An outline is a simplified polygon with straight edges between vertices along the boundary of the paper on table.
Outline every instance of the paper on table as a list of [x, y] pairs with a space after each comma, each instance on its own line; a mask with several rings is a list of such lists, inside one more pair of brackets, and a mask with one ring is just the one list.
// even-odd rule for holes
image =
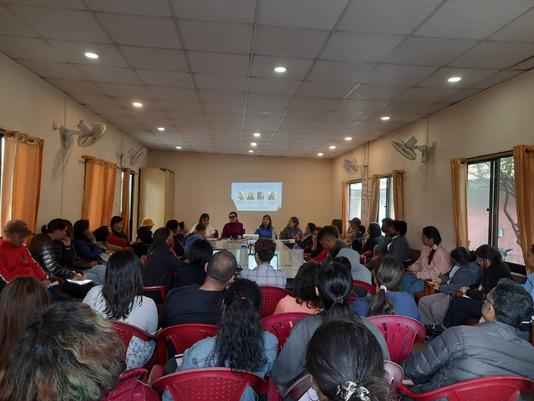
[[92, 282], [91, 280], [87, 279], [66, 279], [66, 281], [80, 285], [84, 285]]

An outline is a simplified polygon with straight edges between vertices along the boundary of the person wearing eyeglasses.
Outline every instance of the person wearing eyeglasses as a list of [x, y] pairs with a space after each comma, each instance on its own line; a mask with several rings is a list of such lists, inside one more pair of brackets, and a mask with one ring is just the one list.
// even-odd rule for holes
[[236, 212], [229, 212], [229, 222], [224, 225], [221, 238], [231, 238], [236, 239], [245, 234], [245, 228], [243, 224], [239, 222], [238, 217]]

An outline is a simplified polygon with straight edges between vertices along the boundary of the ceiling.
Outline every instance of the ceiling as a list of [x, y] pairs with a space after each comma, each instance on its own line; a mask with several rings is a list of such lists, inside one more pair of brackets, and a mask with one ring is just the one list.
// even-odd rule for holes
[[[314, 157], [321, 151], [325, 157], [332, 157], [381, 136], [517, 75], [534, 67], [534, 0], [134, 0], [0, 0], [0, 50], [152, 150], [175, 150], [180, 145], [183, 151], [246, 154], [251, 150], [260, 155]], [[86, 58], [85, 51], [99, 54], [97, 61]], [[462, 80], [454, 84], [447, 82], [450, 76], [461, 76]], [[288, 70], [281, 74], [273, 71], [275, 66], [284, 66]], [[139, 110], [132, 107], [134, 100], [144, 104]], [[262, 137], [254, 138], [253, 132], [260, 132]], [[390, 121], [380, 120], [387, 115]]]

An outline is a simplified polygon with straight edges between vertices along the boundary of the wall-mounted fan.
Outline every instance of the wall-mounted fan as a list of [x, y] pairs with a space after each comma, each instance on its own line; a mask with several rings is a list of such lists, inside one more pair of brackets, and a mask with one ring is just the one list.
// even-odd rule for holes
[[80, 147], [87, 147], [92, 145], [98, 141], [103, 135], [106, 129], [106, 125], [102, 123], [95, 123], [90, 125], [85, 122], [82, 119], [77, 126], [80, 131], [69, 130], [62, 126], [58, 127], [56, 123], [53, 123], [53, 130], [60, 130], [60, 135], [63, 147], [67, 149], [71, 146], [72, 142], [72, 136], [78, 135], [78, 139], [77, 142]]
[[415, 150], [421, 151], [421, 162], [425, 164], [427, 157], [427, 145], [420, 146], [416, 146], [417, 140], [413, 135], [409, 139], [404, 142], [400, 139], [396, 138], [391, 140], [393, 147], [404, 157], [410, 160], [415, 160], [417, 157]]
[[356, 160], [346, 159], [340, 160], [340, 164], [344, 171], [352, 175], [362, 175], [363, 173], [363, 167], [366, 167], [365, 166], [357, 164]]
[[130, 157], [130, 165], [135, 165], [138, 163], [146, 156], [147, 150], [146, 148], [142, 148], [136, 151], [135, 149], [131, 148], [128, 153]]

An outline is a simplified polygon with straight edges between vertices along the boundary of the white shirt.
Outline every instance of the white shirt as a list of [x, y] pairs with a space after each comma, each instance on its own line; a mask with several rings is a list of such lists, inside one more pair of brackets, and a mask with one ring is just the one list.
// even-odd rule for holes
[[[206, 237], [213, 237], [215, 230], [211, 224], [209, 223], [206, 227], [205, 234], [206, 232]], [[194, 225], [190, 231], [190, 233], [193, 233], [196, 228], [198, 223]]]

